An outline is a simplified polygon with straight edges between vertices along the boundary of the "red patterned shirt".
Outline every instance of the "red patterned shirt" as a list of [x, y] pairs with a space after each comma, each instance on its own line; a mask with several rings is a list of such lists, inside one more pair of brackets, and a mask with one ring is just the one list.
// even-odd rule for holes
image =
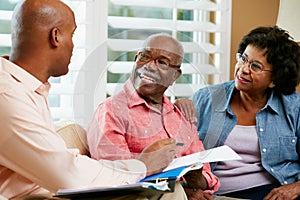
[[[111, 160], [136, 158], [139, 153], [148, 145], [160, 139], [167, 138], [175, 138], [177, 142], [184, 143], [184, 146], [178, 146], [176, 149], [176, 156], [179, 157], [204, 150], [203, 144], [199, 139], [195, 125], [186, 120], [178, 108], [171, 103], [169, 99], [165, 96], [163, 98], [162, 112], [151, 106], [141, 97], [137, 93], [130, 80], [125, 83], [123, 90], [119, 93], [107, 99], [99, 105], [88, 128], [88, 132], [87, 137], [91, 156], [96, 159], [107, 159]], [[219, 188], [219, 181], [211, 172], [209, 164], [205, 164], [203, 168], [203, 174], [207, 180], [209, 188], [212, 188], [211, 193], [215, 191]]]

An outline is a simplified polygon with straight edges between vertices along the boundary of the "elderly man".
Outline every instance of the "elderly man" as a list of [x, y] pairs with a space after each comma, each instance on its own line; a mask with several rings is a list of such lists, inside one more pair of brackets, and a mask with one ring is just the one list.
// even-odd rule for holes
[[[88, 142], [91, 156], [96, 159], [108, 159], [112, 160], [121, 159], [131, 159], [136, 158], [143, 148], [152, 142], [165, 138], [172, 138], [185, 145], [176, 147], [176, 156], [178, 157], [204, 150], [202, 143], [198, 138], [196, 127], [184, 118], [181, 112], [169, 100], [164, 94], [168, 87], [174, 83], [181, 74], [180, 68], [184, 54], [182, 46], [177, 40], [166, 34], [161, 33], [152, 35], [146, 39], [141, 50], [136, 54], [134, 68], [131, 77], [125, 84], [121, 92], [109, 98], [99, 105], [88, 128]], [[204, 164], [203, 169], [194, 171], [188, 174], [184, 177], [187, 182], [186, 192], [190, 198], [201, 199], [212, 199], [211, 194], [215, 192], [219, 187], [219, 180], [211, 173], [209, 164]]]
[[[65, 4], [58, 0], [21, 0], [15, 8], [12, 21], [12, 49], [10, 57], [0, 57], [0, 153], [0, 194], [7, 199], [22, 197], [29, 194], [52, 194], [61, 188], [77, 188], [103, 186], [110, 186], [136, 182], [147, 175], [159, 172], [169, 164], [174, 157], [175, 147], [175, 140], [161, 140], [148, 147], [135, 159], [112, 161], [103, 160], [97, 161], [86, 156], [80, 155], [79, 151], [68, 149], [62, 138], [54, 130], [46, 98], [50, 87], [48, 80], [51, 76], [57, 77], [67, 73], [73, 47], [72, 36], [76, 28], [75, 18], [71, 9]], [[129, 196], [128, 200], [136, 197]]]

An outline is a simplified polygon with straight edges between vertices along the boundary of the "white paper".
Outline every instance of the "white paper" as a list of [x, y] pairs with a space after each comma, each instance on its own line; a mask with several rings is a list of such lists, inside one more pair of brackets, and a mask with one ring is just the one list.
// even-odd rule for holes
[[193, 164], [181, 171], [181, 172], [178, 176], [178, 177], [182, 177], [183, 176], [188, 172], [192, 170], [196, 170], [202, 168], [203, 167], [203, 163], [197, 163]]
[[196, 163], [206, 163], [220, 161], [233, 160], [237, 160], [242, 159], [238, 154], [229, 147], [227, 145], [223, 145], [225, 146], [222, 146], [199, 152], [185, 156], [178, 158], [174, 159], [169, 165], [168, 167], [163, 170], [164, 171], [165, 171], [177, 168], [183, 166], [187, 166], [192, 165]]

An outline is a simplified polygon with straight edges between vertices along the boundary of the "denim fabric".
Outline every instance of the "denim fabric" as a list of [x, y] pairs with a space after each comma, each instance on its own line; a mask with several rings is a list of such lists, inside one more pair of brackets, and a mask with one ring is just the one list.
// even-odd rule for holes
[[[259, 141], [262, 163], [263, 167], [282, 184], [292, 183], [300, 180], [300, 163], [299, 159], [300, 147], [300, 94], [296, 92], [290, 95], [276, 95], [273, 91], [269, 91], [270, 95], [266, 105], [260, 110], [256, 116], [256, 127]], [[229, 134], [237, 123], [237, 119], [230, 106], [230, 101], [232, 94], [235, 89], [233, 80], [225, 83], [203, 88], [197, 91], [191, 98], [194, 103], [197, 113], [198, 122], [197, 127], [199, 137], [203, 142], [206, 149], [223, 145]], [[211, 163], [212, 171], [216, 163]]]

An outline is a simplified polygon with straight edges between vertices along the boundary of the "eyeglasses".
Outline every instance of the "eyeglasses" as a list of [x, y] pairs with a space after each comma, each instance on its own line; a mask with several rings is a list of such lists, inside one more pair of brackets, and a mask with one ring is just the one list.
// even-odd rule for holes
[[250, 62], [249, 62], [246, 56], [240, 53], [237, 53], [236, 55], [236, 59], [239, 65], [246, 65], [248, 63], [250, 64], [248, 65], [251, 71], [256, 73], [260, 73], [264, 71], [270, 71], [270, 72], [273, 70], [265, 70], [263, 66], [261, 64], [254, 62], [256, 61]]
[[150, 53], [144, 52], [139, 52], [137, 55], [138, 61], [143, 63], [144, 64], [151, 62], [153, 60], [158, 67], [163, 70], [167, 70], [171, 68], [175, 69], [179, 69], [180, 67], [180, 65], [174, 65], [170, 64], [170, 60], [166, 58], [162, 57], [158, 57], [154, 58]]

